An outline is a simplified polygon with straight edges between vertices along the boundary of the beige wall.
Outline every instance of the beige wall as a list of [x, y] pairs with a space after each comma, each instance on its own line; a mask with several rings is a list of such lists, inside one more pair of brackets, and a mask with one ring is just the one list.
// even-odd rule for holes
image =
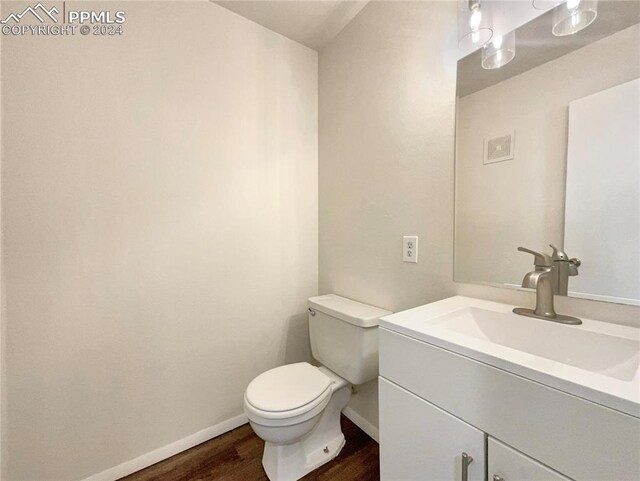
[[[635, 25], [571, 53], [492, 86], [459, 99], [458, 106], [456, 148], [456, 201], [455, 278], [460, 281], [520, 285], [523, 275], [532, 268], [533, 257], [516, 251], [518, 245], [541, 250], [551, 243], [563, 246], [568, 118], [569, 102], [637, 78], [640, 74], [640, 57], [638, 53], [640, 26]], [[502, 136], [515, 130], [515, 156], [513, 160], [483, 165], [483, 139]], [[567, 246], [569, 256], [577, 255]]]
[[[2, 226], [2, 164], [0, 161], [0, 480], [5, 479], [4, 474], [4, 461], [3, 463], [6, 431], [4, 428], [5, 424], [5, 397], [6, 391], [4, 387], [5, 379], [5, 369], [6, 365], [5, 360], [5, 341], [6, 337], [5, 332], [5, 316], [4, 312], [5, 308], [4, 278], [3, 259], [3, 242], [4, 230]], [[2, 148], [3, 140], [2, 129], [2, 121], [1, 94], [0, 96], [0, 159], [2, 159]], [[0, 93], [2, 88], [2, 35], [0, 35]]]
[[[6, 296], [6, 373], [5, 480], [75, 480], [94, 474], [242, 413], [242, 393], [253, 376], [278, 364], [309, 358], [305, 299], [317, 293], [317, 53], [208, 2], [129, 2], [108, 5], [128, 12], [124, 36], [117, 38], [4, 38], [2, 48], [2, 202]], [[105, 4], [82, 4], [83, 9], [103, 8]]]
[[[452, 294], [453, 164], [456, 48], [450, 46], [455, 34], [456, 11], [454, 2], [372, 2], [320, 53], [319, 66], [320, 111], [319, 177], [320, 213], [320, 292], [332, 292], [370, 304], [397, 311], [443, 298]], [[354, 395], [350, 405], [371, 424], [377, 426], [377, 390], [374, 382]], [[418, 235], [420, 240], [419, 264], [402, 263], [402, 235]]]

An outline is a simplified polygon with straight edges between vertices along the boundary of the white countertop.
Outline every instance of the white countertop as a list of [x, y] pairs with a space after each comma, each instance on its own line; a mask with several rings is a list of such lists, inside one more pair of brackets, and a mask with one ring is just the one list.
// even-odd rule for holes
[[[573, 326], [511, 314], [515, 306], [461, 296], [446, 299], [380, 318], [380, 327], [429, 343], [523, 377], [619, 411], [640, 418], [640, 329], [583, 318], [583, 325]], [[476, 325], [475, 315], [480, 321], [480, 325]]]

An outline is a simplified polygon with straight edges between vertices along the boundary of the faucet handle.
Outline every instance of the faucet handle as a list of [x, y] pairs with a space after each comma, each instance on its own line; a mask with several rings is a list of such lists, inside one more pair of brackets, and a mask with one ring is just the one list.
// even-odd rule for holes
[[553, 244], [549, 244], [549, 246], [553, 249], [552, 260], [557, 261], [557, 260], [568, 261], [569, 259], [568, 255], [562, 250], [561, 250], [554, 245]]
[[553, 267], [553, 260], [551, 256], [545, 253], [540, 253], [524, 247], [518, 247], [517, 250], [523, 252], [531, 254], [535, 256], [534, 265], [537, 267]]
[[577, 276], [578, 274], [578, 268], [581, 264], [580, 260], [576, 258], [571, 258], [569, 261], [569, 266], [568, 275], [571, 276]]

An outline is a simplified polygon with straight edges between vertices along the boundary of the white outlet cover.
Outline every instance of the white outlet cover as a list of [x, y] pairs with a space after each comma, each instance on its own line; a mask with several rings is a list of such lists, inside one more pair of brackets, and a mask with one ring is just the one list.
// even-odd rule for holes
[[403, 243], [402, 258], [403, 262], [416, 263], [418, 262], [418, 236], [403, 236]]

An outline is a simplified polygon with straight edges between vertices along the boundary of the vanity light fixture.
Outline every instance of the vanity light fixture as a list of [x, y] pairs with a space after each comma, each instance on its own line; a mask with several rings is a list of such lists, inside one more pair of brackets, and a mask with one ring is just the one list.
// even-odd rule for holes
[[589, 26], [597, 18], [597, 0], [569, 0], [556, 7], [553, 13], [553, 20], [552, 33], [556, 36], [564, 36], [574, 34]]
[[485, 45], [482, 50], [482, 57], [481, 62], [482, 68], [488, 70], [500, 68], [510, 62], [515, 56], [516, 49], [515, 30], [503, 35], [497, 36], [490, 42]]
[[493, 35], [493, 31], [489, 6], [485, 3], [481, 3], [481, 0], [458, 0], [458, 43], [459, 47], [464, 49], [471, 48], [478, 48], [490, 41]]

